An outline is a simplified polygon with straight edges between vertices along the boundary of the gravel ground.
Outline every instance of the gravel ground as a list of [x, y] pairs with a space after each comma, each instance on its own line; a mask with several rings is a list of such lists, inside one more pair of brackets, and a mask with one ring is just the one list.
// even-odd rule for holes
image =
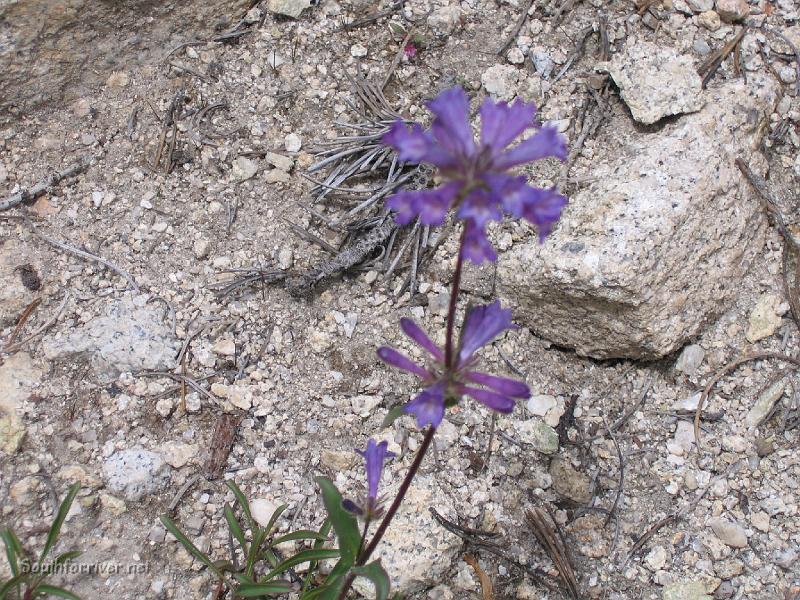
[[[93, 164], [28, 205], [0, 213], [1, 339], [8, 340], [27, 305], [41, 299], [15, 340], [48, 325], [41, 335], [0, 355], [0, 390], [21, 440], [6, 432], [0, 462], [2, 518], [30, 548], [41, 548], [56, 497], [77, 480], [83, 487], [58, 547], [84, 549], [83, 563], [109, 565], [91, 576], [67, 576], [63, 581], [84, 598], [212, 598], [216, 582], [165, 531], [157, 519], [173, 505], [175, 520], [218, 559], [229, 546], [221, 509], [234, 500], [221, 478], [233, 479], [262, 509], [288, 502], [280, 527], [320, 525], [323, 516], [313, 477], [323, 473], [354, 495], [364, 488], [361, 461], [351, 450], [377, 434], [398, 454], [385, 476], [390, 488], [400, 481], [422, 437], [408, 418], [380, 432], [386, 411], [415, 392], [411, 380], [380, 365], [373, 351], [382, 343], [413, 352], [396, 323], [410, 315], [432, 332], [442, 331], [456, 239], [444, 242], [419, 277], [419, 295], [395, 295], [404, 274], [387, 281], [373, 271], [350, 273], [305, 300], [292, 297], [282, 285], [257, 285], [223, 298], [211, 286], [230, 277], [226, 270], [258, 266], [295, 273], [311, 268], [326, 257], [324, 250], [293, 233], [290, 223], [310, 228], [333, 244], [340, 237], [313, 220], [309, 208], [334, 218], [344, 206], [333, 202], [312, 206], [304, 170], [314, 162], [313, 148], [337, 135], [335, 120], [353, 121], [351, 75], [382, 83], [397, 55], [402, 57], [384, 93], [402, 115], [427, 119], [423, 101], [457, 82], [469, 90], [475, 107], [487, 93], [539, 102], [543, 119], [558, 121], [573, 141], [601, 48], [596, 34], [571, 58], [585, 32], [605, 15], [611, 53], [646, 41], [673, 48], [697, 65], [740, 31], [741, 3], [669, 0], [638, 9], [627, 3], [534, 4], [508, 52], [497, 54], [525, 7], [509, 3], [408, 1], [400, 12], [352, 30], [341, 25], [390, 5], [325, 0], [294, 21], [257, 6], [245, 18], [256, 30], [232, 42], [179, 47], [169, 58], [179, 69], [158, 61], [107, 74], [106, 85], [66, 106], [48, 106], [0, 121], [0, 199], [88, 155]], [[800, 337], [781, 278], [784, 238], [772, 223], [762, 249], [727, 311], [686, 348], [657, 362], [586, 359], [519, 328], [484, 353], [493, 371], [523, 374], [535, 396], [511, 415], [494, 419], [481, 407], [467, 401], [444, 422], [406, 515], [384, 556], [398, 586], [411, 598], [482, 598], [479, 577], [461, 556], [473, 553], [493, 583], [495, 598], [556, 598], [525, 571], [533, 566], [556, 578], [557, 570], [533, 534], [525, 512], [545, 506], [567, 542], [582, 598], [725, 598], [784, 599], [800, 598], [799, 407], [796, 368], [775, 358], [748, 362], [721, 377], [705, 403], [698, 450], [691, 422], [702, 388], [731, 360], [757, 351], [797, 356]], [[766, 132], [771, 184], [790, 229], [797, 236], [800, 102], [791, 51], [780, 37], [751, 29], [740, 47], [743, 69], [780, 78], [781, 95]], [[624, 102], [612, 91], [609, 115], [584, 143], [565, 184], [571, 194], [591, 179], [601, 139], [632, 119]], [[751, 26], [766, 25], [800, 44], [797, 3], [743, 5]], [[429, 505], [459, 525], [497, 532], [505, 558], [471, 546], [431, 523]], [[237, 437], [216, 479], [206, 457], [222, 414], [235, 415]], [[466, 274], [467, 292], [459, 307], [487, 298], [485, 272], [475, 269]], [[534, 234], [506, 223], [492, 233], [503, 251]], [[48, 239], [101, 256], [134, 280], [58, 247]], [[400, 26], [417, 32], [415, 57], [402, 53]], [[708, 85], [740, 76], [729, 56]], [[186, 389], [156, 372], [186, 373], [202, 390]], [[162, 130], [175, 137], [174, 167], [165, 174], [168, 141], [160, 151]], [[163, 122], [178, 91], [184, 96], [173, 125]], [[225, 102], [197, 123], [191, 111]], [[555, 181], [558, 167], [548, 164], [539, 176]], [[552, 436], [560, 423], [562, 438], [556, 448]]]

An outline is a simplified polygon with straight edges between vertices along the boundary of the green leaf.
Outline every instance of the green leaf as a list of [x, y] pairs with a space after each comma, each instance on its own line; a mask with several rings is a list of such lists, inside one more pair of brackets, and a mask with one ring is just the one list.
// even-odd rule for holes
[[335, 530], [342, 559], [351, 565], [355, 562], [361, 543], [361, 538], [357, 521], [354, 515], [345, 510], [342, 505], [342, 496], [333, 483], [325, 477], [317, 477], [315, 480], [320, 487], [322, 492], [324, 505]]
[[206, 555], [202, 552], [183, 534], [169, 517], [161, 515], [160, 519], [165, 528], [181, 543], [188, 552], [203, 564], [220, 579], [225, 580], [223, 573], [213, 561]]
[[250, 510], [249, 503], [243, 492], [241, 490], [232, 480], [227, 480], [225, 483], [234, 495], [245, 516], [249, 528], [254, 531], [257, 527], [257, 525], [253, 518]]
[[248, 553], [246, 557], [245, 572], [248, 576], [253, 576], [255, 570], [255, 566], [259, 559], [259, 550], [267, 535], [266, 529], [258, 528], [254, 532], [253, 539]]
[[[322, 548], [330, 533], [332, 526], [330, 519], [326, 518], [323, 523], [319, 531], [320, 536], [324, 536], [326, 540], [319, 539], [314, 543], [313, 548], [318, 549]], [[304, 580], [302, 590], [305, 591], [310, 583], [314, 572], [317, 566], [317, 561], [311, 561], [308, 571]]]
[[299, 564], [306, 562], [332, 559], [339, 558], [339, 550], [333, 549], [309, 549], [301, 552], [285, 560], [278, 565], [263, 578], [262, 581], [267, 581], [284, 571]]
[[25, 556], [19, 541], [11, 529], [6, 528], [0, 532], [5, 548], [7, 559], [13, 576], [16, 577], [19, 573], [18, 557]]
[[304, 593], [300, 598], [300, 600], [336, 600], [344, 582], [344, 578], [340, 577], [319, 587]]
[[6, 600], [6, 599], [13, 588], [16, 588], [28, 579], [28, 573], [21, 573], [4, 583], [0, 589], [0, 600]]
[[51, 573], [58, 570], [57, 567], [62, 564], [66, 563], [76, 558], [82, 554], [82, 551], [69, 551], [59, 555], [53, 560], [52, 564], [47, 566], [47, 572]]
[[281, 594], [285, 594], [291, 591], [291, 583], [284, 581], [274, 581], [269, 583], [243, 584], [236, 590], [236, 597], [258, 597], [266, 595]]
[[36, 587], [36, 594], [47, 594], [62, 598], [69, 600], [80, 600], [80, 597], [71, 592], [59, 587], [43, 584]]
[[224, 510], [224, 515], [232, 535], [239, 543], [244, 554], [247, 555], [248, 553], [247, 545], [244, 534], [240, 525], [236, 518], [232, 508], [226, 503]]
[[288, 508], [288, 504], [281, 505], [275, 510], [265, 528], [266, 533], [269, 534], [272, 530], [275, 524], [282, 514]]
[[380, 558], [366, 565], [352, 568], [352, 572], [357, 576], [365, 577], [371, 581], [375, 587], [376, 596], [376, 600], [387, 600], [390, 590], [390, 581], [388, 575], [381, 565]]
[[75, 497], [80, 489], [80, 484], [76, 483], [71, 486], [68, 491], [66, 496], [60, 506], [57, 514], [49, 530], [45, 545], [39, 558], [39, 565], [43, 564], [45, 558], [56, 542], [60, 530], [73, 502]]
[[300, 530], [284, 535], [274, 539], [271, 544], [273, 547], [285, 542], [297, 540], [314, 540], [323, 541], [327, 540], [327, 536], [311, 530]]
[[387, 414], [381, 424], [381, 428], [386, 428], [391, 426], [397, 419], [406, 414], [405, 409], [405, 405], [401, 404], [392, 408]]

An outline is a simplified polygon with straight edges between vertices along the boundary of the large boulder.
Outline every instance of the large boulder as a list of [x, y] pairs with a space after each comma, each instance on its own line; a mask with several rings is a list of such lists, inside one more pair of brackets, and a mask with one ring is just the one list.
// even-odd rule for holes
[[250, 6], [249, 0], [154, 2], [150, 0], [0, 0], [0, 112], [27, 110], [46, 102], [59, 103], [94, 92], [116, 71], [125, 71], [136, 65], [153, 62], [183, 41], [211, 36], [214, 25], [234, 24]]
[[722, 313], [737, 290], [738, 282], [763, 246], [765, 221], [758, 199], [733, 162], [737, 156], [744, 156], [758, 171], [765, 162], [757, 151], [767, 118], [774, 105], [777, 90], [772, 80], [749, 74], [747, 82], [738, 79], [705, 91], [706, 101], [703, 110], [678, 119], [653, 132], [614, 132], [593, 154], [600, 158], [592, 170], [593, 182], [572, 197], [557, 231], [541, 246], [535, 240], [514, 246], [498, 263], [498, 289], [515, 307], [515, 318], [548, 340], [576, 350], [579, 354], [599, 358], [619, 357], [653, 359], [669, 354], [700, 333], [707, 323]]

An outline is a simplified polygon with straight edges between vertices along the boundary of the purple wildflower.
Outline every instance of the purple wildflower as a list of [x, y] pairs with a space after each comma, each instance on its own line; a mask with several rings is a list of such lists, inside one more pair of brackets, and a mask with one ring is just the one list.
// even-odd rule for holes
[[[437, 167], [446, 180], [445, 184], [433, 190], [412, 191], [404, 190], [390, 197], [386, 204], [395, 211], [397, 224], [408, 224], [418, 216], [424, 225], [441, 225], [450, 209], [457, 206], [457, 216], [465, 222], [463, 256], [476, 263], [497, 258], [486, 236], [486, 226], [489, 221], [501, 221], [504, 213], [528, 220], [538, 228], [540, 240], [544, 240], [558, 220], [568, 200], [553, 189], [542, 189], [529, 186], [525, 177], [508, 175], [507, 171], [514, 167], [551, 156], [564, 160], [567, 155], [566, 143], [555, 127], [538, 125], [535, 120], [536, 106], [517, 100], [512, 105], [487, 99], [480, 108], [481, 122], [480, 144], [474, 142], [469, 120], [469, 102], [465, 93], [459, 86], [443, 92], [428, 105], [435, 118], [429, 131], [416, 124], [409, 130], [403, 121], [396, 121], [383, 138], [383, 142], [397, 150], [400, 160], [416, 163], [427, 162]], [[506, 148], [526, 130], [531, 128], [537, 129], [535, 133], [512, 148]]]
[[357, 514], [365, 515], [371, 518], [379, 516], [380, 512], [378, 504], [378, 489], [385, 461], [389, 458], [393, 458], [395, 454], [387, 450], [388, 446], [388, 442], [384, 441], [377, 443], [373, 439], [369, 439], [365, 451], [356, 450], [366, 461], [366, 469], [368, 489], [365, 506], [361, 507], [349, 500], [344, 500], [344, 505], [346, 509]]
[[531, 395], [527, 385], [516, 380], [475, 371], [474, 367], [477, 361], [476, 352], [502, 332], [517, 327], [511, 323], [511, 311], [500, 307], [499, 300], [491, 304], [474, 307], [466, 314], [453, 366], [446, 368], [444, 352], [433, 343], [423, 330], [410, 319], [404, 318], [400, 321], [403, 332], [413, 341], [428, 352], [433, 360], [424, 368], [392, 348], [382, 347], [378, 349], [378, 356], [387, 364], [414, 374], [421, 378], [427, 386], [419, 395], [406, 405], [405, 411], [414, 414], [420, 427], [430, 425], [435, 428], [441, 423], [447, 401], [467, 395], [495, 411], [505, 413], [512, 411], [517, 399], [525, 399]]

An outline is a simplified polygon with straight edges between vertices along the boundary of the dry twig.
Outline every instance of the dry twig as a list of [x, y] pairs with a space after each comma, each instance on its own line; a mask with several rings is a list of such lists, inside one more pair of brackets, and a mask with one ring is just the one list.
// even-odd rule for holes
[[547, 515], [543, 509], [536, 507], [534, 509], [526, 512], [526, 519], [537, 540], [553, 562], [568, 594], [574, 600], [580, 600], [580, 593], [571, 560], [569, 556], [568, 547], [555, 519]]
[[77, 162], [72, 164], [60, 172], [54, 172], [29, 189], [23, 189], [0, 203], [0, 211], [9, 209], [22, 203], [32, 200], [49, 191], [58, 183], [64, 179], [78, 175], [86, 169], [91, 163], [91, 157], [85, 157]]

